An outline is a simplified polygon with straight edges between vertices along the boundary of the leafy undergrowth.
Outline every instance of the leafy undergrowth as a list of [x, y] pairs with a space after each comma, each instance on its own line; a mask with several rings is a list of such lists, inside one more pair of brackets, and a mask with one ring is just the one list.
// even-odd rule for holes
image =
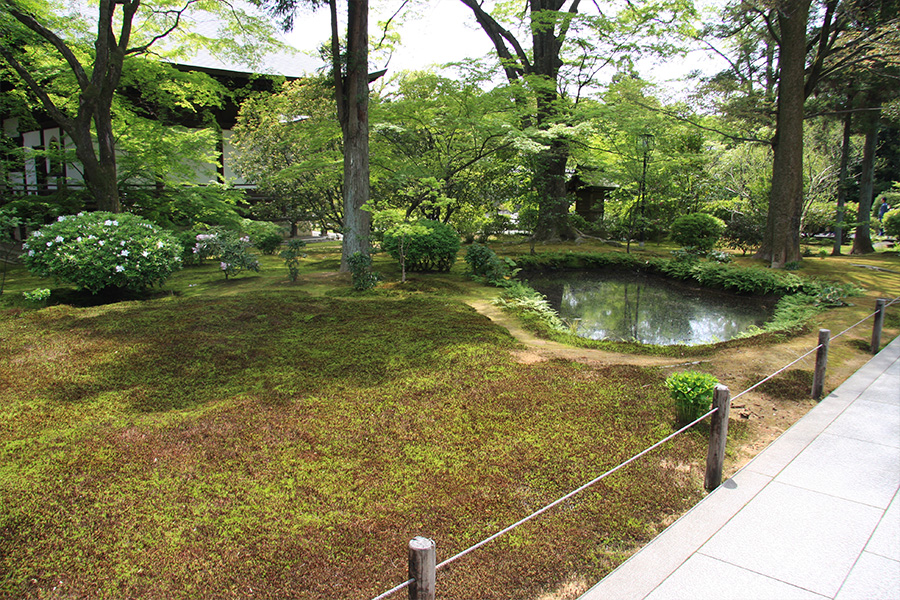
[[[529, 366], [512, 362], [507, 351], [515, 344], [505, 331], [439, 289], [336, 296], [307, 294], [298, 285], [259, 289], [261, 281], [250, 278], [223, 286], [223, 293], [188, 294], [82, 308], [60, 305], [33, 311], [7, 310], [0, 319], [0, 596], [12, 598], [172, 598], [227, 597], [342, 599], [371, 597], [406, 579], [406, 542], [418, 534], [436, 539], [439, 561], [499, 530], [589, 480], [671, 432], [673, 409], [660, 372], [628, 366], [593, 368], [560, 360]], [[437, 575], [441, 598], [531, 598], [579, 574], [594, 582], [700, 497], [705, 444], [702, 433], [688, 433], [548, 513], [466, 557]]]

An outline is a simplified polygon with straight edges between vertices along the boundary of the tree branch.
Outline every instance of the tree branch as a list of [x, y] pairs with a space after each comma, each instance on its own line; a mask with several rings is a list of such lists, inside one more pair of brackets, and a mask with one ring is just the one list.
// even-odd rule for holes
[[17, 8], [10, 0], [6, 0], [2, 3], [5, 4], [10, 15], [31, 30], [39, 35], [50, 43], [63, 57], [72, 70], [81, 89], [86, 89], [90, 83], [86, 73], [80, 62], [65, 42], [54, 33], [45, 27], [31, 15], [20, 11]]

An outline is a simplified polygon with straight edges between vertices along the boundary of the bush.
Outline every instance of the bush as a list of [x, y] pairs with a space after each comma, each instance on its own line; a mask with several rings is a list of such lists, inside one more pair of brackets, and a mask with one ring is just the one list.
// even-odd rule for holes
[[885, 214], [882, 223], [882, 227], [886, 235], [896, 238], [900, 238], [900, 209], [894, 209]]
[[672, 225], [671, 237], [675, 242], [685, 247], [695, 248], [702, 253], [706, 253], [712, 250], [724, 232], [726, 227], [724, 221], [706, 213], [694, 213], [678, 217]]
[[687, 371], [673, 374], [666, 379], [665, 384], [676, 404], [676, 418], [679, 424], [686, 424], [694, 421], [710, 410], [714, 391], [718, 381], [716, 377], [710, 374], [693, 371]]
[[392, 257], [405, 264], [405, 269], [411, 271], [435, 271], [446, 272], [451, 269], [461, 245], [460, 238], [453, 228], [441, 222], [429, 220], [420, 220], [416, 226], [410, 227], [408, 223], [403, 223], [390, 228], [384, 233], [383, 247]]
[[285, 264], [289, 271], [289, 277], [292, 282], [296, 282], [299, 276], [300, 266], [300, 259], [308, 256], [302, 251], [306, 244], [304, 241], [299, 239], [292, 239], [288, 241], [287, 248], [280, 252], [280, 256], [285, 260]]
[[141, 291], [156, 284], [161, 285], [173, 271], [181, 267], [181, 247], [171, 234], [134, 215], [93, 212], [69, 216], [60, 216], [57, 221], [34, 232], [24, 245], [24, 263], [33, 273], [71, 283], [78, 288], [97, 293], [108, 288], [116, 288]]
[[499, 258], [494, 251], [485, 245], [474, 243], [467, 249], [465, 260], [469, 267], [469, 273], [473, 278], [493, 284], [497, 284], [515, 275], [515, 271], [511, 268], [516, 264], [509, 259]]
[[376, 285], [378, 280], [378, 274], [372, 271], [371, 267], [372, 263], [371, 257], [362, 253], [357, 251], [347, 258], [348, 266], [350, 270], [353, 288], [358, 291], [364, 291], [370, 289]]
[[763, 220], [741, 213], [734, 213], [726, 225], [725, 231], [722, 236], [722, 241], [727, 247], [742, 251], [742, 254], [746, 255], [748, 251], [752, 251], [759, 247], [762, 243], [765, 224]]
[[257, 258], [249, 252], [250, 240], [248, 236], [243, 236], [236, 231], [219, 228], [213, 228], [207, 233], [197, 235], [194, 251], [200, 261], [207, 258], [219, 260], [221, 269], [226, 279], [234, 276], [243, 270], [250, 270], [258, 272], [260, 268]]
[[252, 245], [265, 255], [274, 255], [277, 251], [284, 240], [282, 228], [274, 223], [267, 221], [255, 221], [248, 219], [244, 219], [241, 224], [240, 230], [248, 236]]

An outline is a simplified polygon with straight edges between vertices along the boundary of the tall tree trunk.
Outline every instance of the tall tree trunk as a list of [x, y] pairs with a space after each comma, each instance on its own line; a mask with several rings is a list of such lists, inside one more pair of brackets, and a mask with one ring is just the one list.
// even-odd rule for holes
[[345, 80], [341, 82], [340, 53], [335, 48], [337, 41], [337, 25], [335, 1], [331, 0], [333, 45], [332, 49], [336, 81], [336, 93], [342, 127], [344, 152], [344, 220], [341, 271], [349, 271], [348, 258], [357, 252], [368, 255], [371, 223], [371, 214], [362, 208], [370, 199], [369, 161], [368, 96], [368, 0], [348, 0], [347, 50], [347, 71]]
[[[115, 160], [99, 158], [94, 149], [94, 137], [91, 132], [89, 121], [78, 123], [76, 128], [70, 134], [75, 144], [75, 153], [82, 167], [84, 182], [95, 202], [97, 210], [112, 212], [121, 212], [121, 207], [119, 197]], [[107, 152], [114, 152], [114, 146], [107, 148]], [[108, 143], [112, 138], [106, 137]]]
[[550, 148], [538, 154], [535, 158], [535, 186], [538, 196], [538, 217], [533, 237], [539, 241], [556, 241], [574, 239], [576, 235], [568, 220], [569, 204], [566, 187], [566, 167], [569, 154], [567, 145], [562, 142], [553, 142]]
[[803, 204], [803, 126], [805, 91], [804, 73], [806, 54], [806, 31], [808, 20], [810, 0], [784, 0], [779, 3], [778, 20], [781, 37], [780, 41], [777, 122], [774, 143], [773, 172], [765, 236], [757, 257], [768, 260], [773, 268], [781, 268], [787, 263], [800, 260], [799, 235]]
[[[559, 118], [559, 101], [558, 88], [559, 70], [562, 65], [560, 52], [569, 30], [570, 18], [578, 14], [579, 0], [527, 0], [532, 40], [532, 52], [530, 57], [513, 33], [505, 29], [485, 10], [480, 0], [460, 0], [472, 10], [476, 20], [494, 44], [498, 57], [510, 83], [517, 84], [524, 76], [533, 76], [527, 81], [536, 98], [536, 112], [533, 119], [529, 117], [524, 120], [540, 129], [549, 129]], [[577, 234], [568, 221], [569, 202], [566, 193], [566, 166], [570, 150], [564, 140], [555, 140], [536, 156], [533, 163], [533, 180], [538, 199], [538, 222], [531, 241], [544, 241], [574, 239]], [[568, 1], [570, 7], [564, 11], [562, 6]]]
[[862, 254], [875, 252], [871, 239], [870, 224], [873, 198], [874, 182], [874, 172], [880, 110], [874, 114], [865, 116], [865, 139], [859, 195], [859, 204], [856, 229], [851, 254]]
[[[544, 13], [559, 10], [563, 3], [558, 0], [530, 0], [532, 41], [533, 49], [533, 73], [536, 77], [536, 114], [535, 125], [540, 129], [547, 129], [560, 119], [558, 88], [559, 69], [563, 66], [560, 54], [565, 30], [557, 31], [557, 27], [549, 24]], [[532, 237], [539, 241], [558, 241], [576, 239], [576, 233], [568, 221], [569, 205], [566, 186], [566, 170], [569, 154], [568, 144], [563, 140], [557, 139], [552, 141], [547, 149], [539, 153], [535, 162], [535, 185], [538, 196], [538, 222]]]
[[835, 238], [832, 251], [832, 255], [836, 256], [841, 255], [841, 249], [843, 234], [843, 224], [845, 213], [845, 206], [847, 191], [847, 175], [849, 162], [850, 152], [852, 117], [851, 104], [851, 96], [848, 96], [847, 105], [847, 112], [844, 118], [841, 154], [839, 172], [835, 233]]

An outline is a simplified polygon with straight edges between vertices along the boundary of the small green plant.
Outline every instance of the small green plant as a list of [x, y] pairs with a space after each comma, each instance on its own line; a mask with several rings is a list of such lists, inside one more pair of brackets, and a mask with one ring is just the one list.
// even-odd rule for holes
[[717, 378], [710, 374], [693, 371], [685, 371], [670, 375], [666, 380], [665, 384], [676, 404], [676, 419], [681, 424], [687, 424], [699, 418], [709, 410], [713, 399], [713, 393], [718, 382]]
[[292, 239], [287, 243], [287, 247], [278, 254], [285, 260], [285, 264], [289, 271], [289, 277], [292, 282], [296, 282], [299, 276], [300, 268], [300, 259], [304, 258], [308, 255], [302, 251], [306, 244], [303, 240], [297, 239]]
[[236, 275], [243, 270], [250, 270], [258, 272], [260, 268], [258, 260], [249, 250], [251, 245], [249, 236], [243, 236], [238, 232], [221, 228], [213, 228], [209, 233], [196, 235], [197, 242], [194, 248], [194, 252], [201, 260], [207, 258], [220, 260], [220, 268], [227, 279]]
[[51, 294], [51, 290], [46, 288], [39, 288], [29, 292], [23, 292], [24, 298], [28, 301], [36, 304], [45, 305]]
[[378, 278], [378, 274], [372, 271], [372, 261], [371, 257], [360, 252], [354, 252], [348, 259], [348, 263], [351, 274], [353, 288], [358, 291], [364, 291], [372, 288], [377, 284]]
[[789, 261], [784, 264], [784, 270], [789, 271], [795, 271], [801, 268], [801, 261]]
[[702, 254], [711, 251], [725, 231], [725, 223], [720, 219], [712, 215], [704, 213], [694, 213], [679, 217], [672, 223], [671, 236], [672, 240], [685, 247], [692, 248]]
[[723, 263], [731, 263], [733, 259], [732, 255], [726, 252], [718, 250], [711, 250], [707, 255], [707, 259], [712, 262]]
[[171, 234], [135, 215], [124, 213], [93, 212], [59, 217], [57, 221], [43, 227], [31, 235], [23, 246], [25, 253], [23, 260], [28, 269], [38, 275], [72, 283], [78, 288], [97, 293], [104, 289], [117, 288], [140, 291], [157, 284], [161, 285], [173, 271], [181, 267], [181, 247]]

